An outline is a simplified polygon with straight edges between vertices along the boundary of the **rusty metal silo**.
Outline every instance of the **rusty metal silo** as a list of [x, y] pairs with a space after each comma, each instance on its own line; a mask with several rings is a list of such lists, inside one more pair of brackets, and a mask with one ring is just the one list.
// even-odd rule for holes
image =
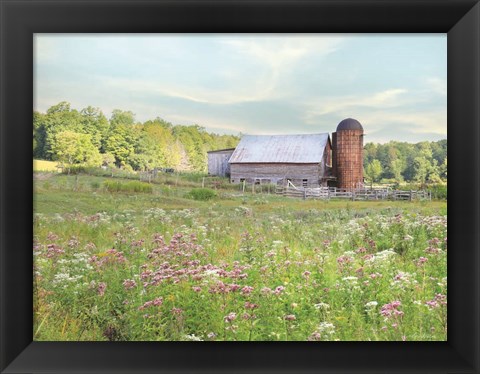
[[337, 187], [351, 190], [363, 183], [363, 127], [356, 119], [348, 118], [340, 122], [336, 130], [332, 137], [334, 145], [334, 151], [335, 155], [334, 160], [335, 163], [334, 172], [337, 178]]

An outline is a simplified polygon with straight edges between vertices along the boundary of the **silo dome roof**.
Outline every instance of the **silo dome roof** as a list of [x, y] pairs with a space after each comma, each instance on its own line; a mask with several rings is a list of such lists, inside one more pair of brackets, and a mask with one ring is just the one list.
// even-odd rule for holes
[[347, 130], [362, 130], [363, 132], [363, 128], [359, 121], [356, 120], [351, 118], [348, 118], [343, 120], [338, 124], [337, 129], [336, 131]]

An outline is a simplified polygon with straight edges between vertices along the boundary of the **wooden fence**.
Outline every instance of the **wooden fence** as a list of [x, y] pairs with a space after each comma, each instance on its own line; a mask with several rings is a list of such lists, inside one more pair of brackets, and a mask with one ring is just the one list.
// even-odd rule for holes
[[329, 199], [334, 198], [338, 199], [361, 200], [384, 200], [388, 199], [393, 200], [407, 200], [411, 201], [416, 200], [431, 200], [431, 193], [423, 190], [417, 191], [411, 190], [409, 191], [393, 190], [389, 188], [362, 188], [351, 190], [341, 189], [333, 187], [298, 187], [288, 180], [286, 185], [277, 185], [275, 193], [288, 197], [300, 198], [307, 199], [311, 198], [316, 199]]

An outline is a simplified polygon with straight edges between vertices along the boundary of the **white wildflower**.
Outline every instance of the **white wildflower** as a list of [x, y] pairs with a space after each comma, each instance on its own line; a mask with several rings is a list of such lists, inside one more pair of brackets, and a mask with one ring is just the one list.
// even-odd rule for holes
[[191, 341], [203, 341], [203, 339], [193, 334], [187, 334], [186, 336], [185, 334], [185, 339]]
[[326, 303], [321, 302], [316, 304], [315, 303], [314, 307], [319, 310], [323, 310], [325, 311], [329, 309], [330, 309], [330, 305]]
[[370, 301], [365, 304], [365, 308], [368, 310], [376, 308], [376, 307], [378, 304], [378, 302], [376, 301]]

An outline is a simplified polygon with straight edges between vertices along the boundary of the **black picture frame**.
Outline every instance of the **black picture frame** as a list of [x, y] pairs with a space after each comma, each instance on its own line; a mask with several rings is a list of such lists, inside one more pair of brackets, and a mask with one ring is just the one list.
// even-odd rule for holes
[[[435, 0], [425, 1], [374, 0], [194, 1], [121, 0], [117, 1], [0, 0], [1, 53], [0, 164], [0, 233], [1, 299], [0, 322], [0, 369], [2, 373], [148, 373], [311, 373], [383, 372], [480, 373], [480, 283], [479, 226], [480, 116], [480, 5], [477, 0]], [[448, 33], [448, 123], [449, 193], [448, 197], [449, 237], [448, 270], [449, 297], [448, 318], [448, 342], [356, 343], [341, 342], [303, 343], [101, 343], [32, 342], [32, 148], [31, 144], [33, 34], [38, 33], [107, 32], [182, 32], [249, 32], [408, 33]]]

